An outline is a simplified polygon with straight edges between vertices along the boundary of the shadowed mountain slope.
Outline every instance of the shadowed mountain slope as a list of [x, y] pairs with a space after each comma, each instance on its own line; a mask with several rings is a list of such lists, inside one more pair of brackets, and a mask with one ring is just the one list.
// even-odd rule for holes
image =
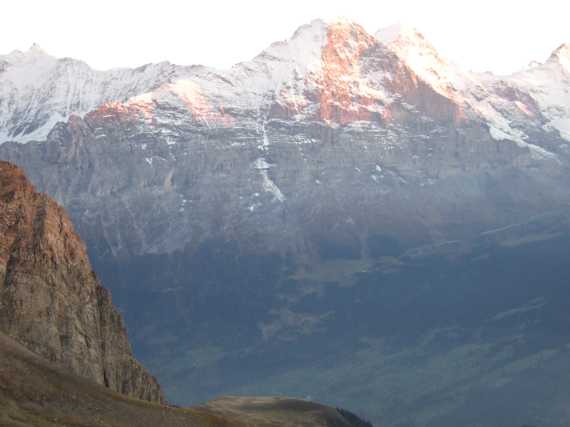
[[109, 293], [100, 284], [91, 269], [84, 246], [63, 209], [45, 195], [37, 193], [20, 170], [9, 163], [0, 162], [0, 427], [35, 426], [41, 427], [72, 426], [228, 426], [316, 426], [349, 427], [355, 425], [353, 419], [347, 420], [339, 411], [314, 403], [283, 398], [225, 398], [197, 408], [182, 409], [161, 405], [164, 400], [159, 384], [133, 357], [121, 316], [112, 304]]

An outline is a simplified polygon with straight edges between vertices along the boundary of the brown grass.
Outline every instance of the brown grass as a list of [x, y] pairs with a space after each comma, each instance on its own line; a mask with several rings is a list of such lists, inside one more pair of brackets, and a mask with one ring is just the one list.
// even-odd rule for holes
[[196, 408], [175, 408], [129, 398], [86, 380], [70, 374], [63, 369], [47, 362], [0, 332], [0, 427], [21, 427], [25, 426], [48, 427], [164, 427], [193, 426], [199, 427], [300, 426], [349, 426], [336, 410], [310, 402], [280, 398], [225, 397]]

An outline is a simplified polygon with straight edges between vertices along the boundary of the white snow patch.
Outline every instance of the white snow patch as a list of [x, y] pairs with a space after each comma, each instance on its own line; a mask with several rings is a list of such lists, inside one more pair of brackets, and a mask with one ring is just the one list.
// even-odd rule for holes
[[411, 26], [406, 25], [402, 23], [398, 23], [388, 27], [380, 29], [376, 34], [376, 38], [380, 41], [386, 44], [392, 43], [401, 37], [412, 38], [417, 37], [419, 33], [417, 29]]
[[459, 67], [441, 57], [433, 46], [417, 29], [404, 25], [399, 24], [379, 30], [374, 36], [383, 43], [399, 57], [422, 79], [428, 83], [437, 91], [448, 97], [457, 96], [456, 89], [464, 88], [471, 79], [470, 73], [463, 72]]
[[255, 161], [254, 166], [259, 172], [262, 178], [263, 189], [267, 192], [271, 193], [275, 197], [273, 198], [280, 202], [284, 202], [286, 198], [283, 194], [279, 188], [269, 176], [268, 170], [275, 165], [267, 163], [266, 158], [259, 158]]
[[262, 127], [263, 141], [263, 145], [264, 149], [268, 149], [266, 148], [269, 147], [270, 143], [267, 132], [265, 123], [263, 123]]
[[551, 121], [550, 125], [559, 131], [561, 137], [568, 141], [570, 141], [570, 118], [558, 118]]
[[510, 135], [495, 127], [491, 127], [490, 130], [491, 135], [494, 139], [498, 141], [509, 140], [513, 141], [520, 147], [527, 148], [531, 151], [531, 156], [535, 159], [557, 159], [556, 154], [550, 152], [539, 146], [522, 141], [520, 138], [514, 138]]
[[546, 127], [550, 127], [558, 130], [563, 138], [570, 141], [570, 69], [566, 69], [561, 60], [565, 59], [554, 55], [550, 60], [543, 64], [536, 65], [523, 71], [510, 76], [509, 80], [519, 87], [523, 91], [530, 94], [537, 102], [541, 111], [549, 121]]
[[266, 159], [262, 157], [257, 159], [254, 164], [254, 167], [259, 170], [266, 170], [274, 166], [275, 165], [267, 163]]
[[492, 138], [497, 141], [509, 140], [513, 140], [512, 136], [506, 132], [493, 126], [490, 126], [490, 133]]

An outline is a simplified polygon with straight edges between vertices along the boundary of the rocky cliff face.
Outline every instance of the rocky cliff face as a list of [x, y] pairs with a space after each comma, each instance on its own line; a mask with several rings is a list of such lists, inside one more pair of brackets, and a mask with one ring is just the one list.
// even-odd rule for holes
[[73, 372], [126, 395], [152, 401], [162, 401], [163, 397], [158, 383], [133, 357], [122, 318], [113, 305], [108, 291], [102, 287], [92, 270], [83, 244], [64, 210], [47, 196], [36, 192], [21, 170], [6, 162], [0, 162], [0, 330], [15, 338], [33, 351], [51, 361], [65, 365]]

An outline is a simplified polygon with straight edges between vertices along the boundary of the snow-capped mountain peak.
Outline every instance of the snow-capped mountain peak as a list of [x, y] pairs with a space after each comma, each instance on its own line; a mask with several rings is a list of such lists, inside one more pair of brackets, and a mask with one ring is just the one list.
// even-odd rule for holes
[[33, 43], [31, 47], [29, 48], [28, 53], [32, 55], [47, 55], [47, 54], [41, 47], [38, 43]]
[[[315, 20], [307, 24], [299, 27], [289, 39], [274, 43], [253, 59], [236, 65], [228, 72], [223, 73], [225, 81], [231, 82], [231, 86], [220, 84], [213, 87], [211, 78], [204, 75], [196, 79], [199, 88], [217, 103], [221, 102], [225, 105], [245, 105], [256, 109], [263, 108], [266, 102], [277, 103], [273, 106], [288, 116], [299, 118], [316, 114], [314, 102], [307, 98], [307, 93], [314, 93], [320, 104], [326, 102], [328, 90], [348, 95], [349, 87], [356, 87], [355, 80], [358, 76], [358, 62], [364, 51], [377, 42], [359, 24], [344, 20], [329, 22]], [[322, 119], [328, 119], [330, 114], [321, 111]]]
[[423, 80], [444, 96], [454, 98], [458, 90], [466, 85], [467, 74], [441, 56], [434, 46], [428, 41], [420, 31], [413, 27], [398, 24], [378, 30], [375, 35], [376, 39], [384, 44], [402, 60]]
[[294, 33], [292, 37], [286, 40], [273, 43], [252, 61], [262, 64], [272, 63], [289, 64], [295, 67], [300, 72], [316, 72], [320, 70], [323, 64], [325, 50], [332, 47], [336, 49], [341, 56], [349, 50], [359, 48], [359, 44], [366, 38], [371, 45], [373, 39], [360, 25], [354, 22], [342, 19], [328, 22], [318, 19], [298, 28]]
[[561, 65], [566, 71], [570, 72], [570, 43], [565, 43], [558, 47], [551, 55], [548, 62], [555, 62]]
[[31, 62], [39, 60], [54, 59], [54, 58], [41, 48], [39, 44], [35, 43], [30, 46], [30, 48], [25, 51], [15, 50], [10, 53], [6, 55], [0, 55], [0, 59], [10, 64], [15, 64], [25, 62]]
[[510, 76], [508, 80], [515, 84], [523, 91], [529, 94], [537, 103], [546, 121], [544, 128], [548, 130], [555, 130], [559, 132], [561, 137], [570, 142], [570, 44], [563, 44], [556, 49], [545, 63], [536, 65]]
[[2, 57], [6, 64], [4, 72], [0, 77], [0, 81], [11, 82], [9, 83], [19, 90], [29, 86], [37, 86], [47, 79], [57, 63], [57, 59], [49, 55], [35, 44], [26, 52], [16, 51]]
[[164, 63], [130, 70], [126, 69], [118, 69], [104, 72], [93, 70], [84, 62], [68, 58], [59, 59], [48, 54], [35, 43], [31, 48], [24, 52], [14, 51], [7, 55], [0, 56], [0, 143], [7, 140], [26, 141], [44, 138], [58, 121], [64, 121], [72, 114], [82, 115], [111, 100], [124, 100], [148, 90], [167, 80], [171, 71], [171, 65]]
[[408, 42], [417, 43], [425, 39], [423, 35], [414, 27], [399, 23], [378, 30], [376, 34], [376, 38], [383, 43], [387, 44], [391, 44], [395, 42]]
[[[324, 21], [318, 20], [314, 20], [310, 24], [304, 25], [298, 28], [290, 39], [273, 43], [256, 57], [252, 62], [260, 66], [269, 67], [268, 71], [277, 71], [281, 67], [284, 74], [288, 74], [295, 69], [299, 72], [315, 71], [320, 67], [321, 53], [322, 48], [326, 42], [327, 29], [327, 25]], [[241, 63], [237, 67], [250, 65], [251, 63]]]
[[357, 23], [341, 20], [327, 22], [318, 19], [300, 27], [286, 40], [274, 43], [250, 61], [242, 62], [227, 70], [219, 70], [203, 66], [185, 67], [166, 63], [152, 64], [134, 69], [117, 69], [103, 72], [94, 70], [81, 60], [53, 58], [36, 44], [24, 52], [16, 51], [0, 57], [0, 143], [10, 140], [25, 142], [34, 139], [43, 139], [58, 121], [65, 121], [72, 115], [83, 115], [95, 110], [115, 107], [157, 123], [172, 120], [174, 110], [179, 121], [198, 122], [211, 126], [232, 126], [235, 120], [246, 120], [250, 125], [257, 126], [269, 118], [292, 120], [318, 120], [335, 126], [359, 122], [389, 123], [393, 117], [401, 117], [400, 110], [419, 111], [428, 116], [457, 119], [469, 114], [488, 124], [498, 138], [526, 142], [526, 135], [518, 123], [549, 119], [549, 125], [569, 136], [567, 113], [570, 109], [567, 93], [570, 70], [570, 44], [561, 45], [546, 63], [530, 68], [527, 72], [506, 78], [465, 72], [441, 56], [431, 43], [415, 28], [398, 24], [380, 30], [373, 36]]

